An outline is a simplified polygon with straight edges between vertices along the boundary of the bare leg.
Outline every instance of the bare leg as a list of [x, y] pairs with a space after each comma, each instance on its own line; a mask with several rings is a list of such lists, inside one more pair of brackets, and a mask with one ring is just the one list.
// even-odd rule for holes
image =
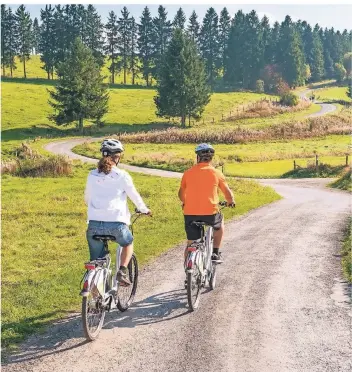
[[126, 267], [129, 263], [132, 257], [133, 251], [133, 244], [131, 244], [122, 248], [121, 257], [121, 261], [120, 265]]
[[214, 228], [214, 235], [213, 247], [216, 248], [220, 248], [221, 245], [224, 232], [224, 220], [222, 220], [221, 227], [219, 230], [215, 230]]

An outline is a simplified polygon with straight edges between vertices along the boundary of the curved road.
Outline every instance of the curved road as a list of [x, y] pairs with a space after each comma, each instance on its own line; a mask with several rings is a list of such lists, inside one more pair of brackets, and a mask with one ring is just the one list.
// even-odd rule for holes
[[[187, 301], [183, 287], [182, 246], [175, 247], [142, 270], [135, 305], [125, 313], [114, 311], [108, 315], [104, 329], [96, 342], [85, 343], [79, 314], [74, 314], [50, 326], [44, 334], [31, 336], [2, 366], [3, 372], [48, 372], [138, 371], [183, 372], [187, 371], [262, 372], [286, 372], [351, 371], [351, 316], [350, 288], [341, 279], [340, 258], [339, 254], [343, 230], [351, 211], [351, 198], [349, 194], [324, 188], [328, 180], [313, 179], [309, 180], [261, 180], [261, 184], [273, 186], [283, 199], [270, 205], [257, 209], [238, 220], [228, 222], [223, 248], [225, 263], [219, 267], [217, 288], [211, 292], [204, 291], [198, 312], [188, 313]], [[96, 161], [72, 153], [71, 148], [87, 139], [77, 139], [47, 144], [47, 150], [90, 162]], [[178, 173], [124, 166], [127, 170], [179, 178]]]
[[[333, 112], [337, 110], [337, 108], [335, 105], [316, 101], [314, 102], [318, 104], [322, 107], [321, 108], [319, 112], [308, 115], [307, 117], [315, 117], [322, 116], [329, 113]], [[309, 89], [299, 93], [299, 96], [301, 99], [308, 98], [307, 95], [313, 91], [315, 90]]]

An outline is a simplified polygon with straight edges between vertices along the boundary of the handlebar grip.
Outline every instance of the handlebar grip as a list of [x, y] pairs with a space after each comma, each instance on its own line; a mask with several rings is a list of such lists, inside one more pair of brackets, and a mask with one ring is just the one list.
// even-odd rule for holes
[[227, 206], [227, 202], [225, 201], [221, 201], [220, 203], [219, 201], [219, 206], [225, 206], [223, 207]]

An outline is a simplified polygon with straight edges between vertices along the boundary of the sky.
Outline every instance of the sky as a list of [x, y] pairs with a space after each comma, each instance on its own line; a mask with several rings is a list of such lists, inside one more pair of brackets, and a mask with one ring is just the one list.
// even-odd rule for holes
[[[332, 5], [320, 4], [308, 5], [302, 4], [290, 5], [286, 5], [273, 4], [269, 5], [259, 4], [223, 4], [219, 5], [201, 4], [160, 4], [165, 6], [170, 20], [172, 20], [178, 9], [181, 5], [188, 19], [194, 9], [198, 16], [198, 20], [201, 20], [210, 6], [214, 7], [219, 15], [221, 10], [225, 5], [232, 16], [241, 8], [245, 13], [255, 9], [260, 17], [267, 15], [272, 25], [276, 21], [282, 22], [287, 14], [295, 21], [300, 20], [305, 20], [313, 26], [317, 23], [323, 28], [327, 27], [329, 28], [333, 27], [337, 30], [352, 29], [351, 17], [352, 11], [352, 5], [344, 5], [340, 4]], [[105, 23], [108, 15], [111, 10], [120, 15], [120, 12], [124, 5], [122, 4], [112, 4], [102, 5], [94, 4]], [[133, 4], [125, 3], [132, 16], [139, 20], [145, 5]], [[32, 18], [36, 17], [40, 18], [40, 9], [46, 6], [43, 4], [36, 5], [30, 4], [24, 4], [30, 13]], [[154, 4], [148, 5], [153, 17], [157, 14], [158, 5]], [[9, 5], [14, 9], [18, 8], [18, 3]]]

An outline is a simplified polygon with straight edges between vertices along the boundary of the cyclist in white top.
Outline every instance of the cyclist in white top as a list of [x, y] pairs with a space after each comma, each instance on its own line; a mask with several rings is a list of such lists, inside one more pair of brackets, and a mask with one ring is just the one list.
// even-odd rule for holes
[[85, 192], [85, 201], [88, 207], [88, 220], [87, 239], [89, 247], [91, 260], [99, 258], [103, 253], [103, 243], [92, 238], [95, 235], [113, 235], [118, 243], [122, 247], [121, 260], [121, 265], [117, 273], [117, 280], [124, 285], [129, 285], [131, 284], [127, 276], [127, 266], [133, 254], [133, 237], [129, 229], [130, 219], [131, 216], [127, 204], [127, 197], [129, 197], [138, 209], [141, 212], [151, 216], [152, 214], [143, 201], [140, 195], [134, 185], [131, 176], [125, 171], [117, 167], [122, 153], [124, 149], [120, 141], [113, 139], [105, 139], [101, 145], [102, 158], [99, 161], [97, 169], [91, 171], [88, 176]]

